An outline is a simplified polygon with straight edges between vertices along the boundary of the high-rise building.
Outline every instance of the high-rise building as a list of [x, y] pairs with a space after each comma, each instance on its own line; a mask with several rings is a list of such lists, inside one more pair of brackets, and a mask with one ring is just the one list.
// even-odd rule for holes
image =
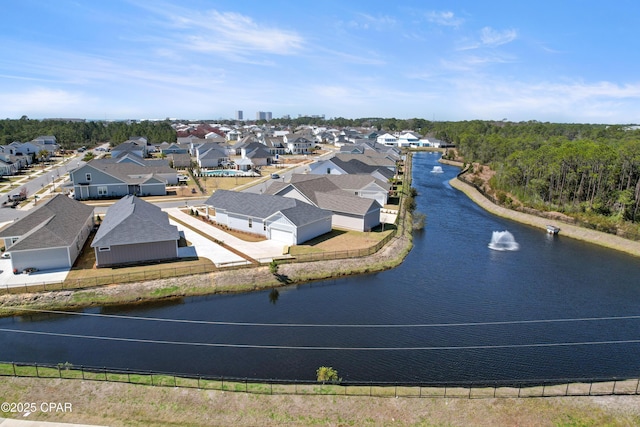
[[272, 120], [272, 112], [268, 112], [258, 111], [256, 114], [256, 120], [263, 120], [268, 121]]
[[243, 111], [241, 110], [237, 110], [236, 113], [236, 120], [240, 120], [239, 121], [243, 120]]

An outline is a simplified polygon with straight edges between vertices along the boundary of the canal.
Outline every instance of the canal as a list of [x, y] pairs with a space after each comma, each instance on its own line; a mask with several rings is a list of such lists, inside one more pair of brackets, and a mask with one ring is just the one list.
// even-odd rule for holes
[[[185, 299], [179, 302], [85, 310], [86, 315], [38, 315], [0, 319], [0, 328], [38, 333], [0, 332], [0, 360], [99, 366], [266, 379], [315, 379], [315, 370], [322, 365], [332, 366], [347, 381], [447, 382], [619, 377], [640, 376], [640, 259], [559, 236], [490, 215], [447, 184], [459, 169], [443, 164], [443, 173], [431, 173], [439, 155], [420, 152], [414, 156], [413, 176], [419, 210], [427, 215], [426, 228], [414, 235], [414, 248], [400, 267], [380, 273], [280, 288], [277, 296], [269, 291], [237, 295], [218, 295]], [[487, 248], [494, 231], [510, 231], [520, 247], [514, 251], [495, 251]]]

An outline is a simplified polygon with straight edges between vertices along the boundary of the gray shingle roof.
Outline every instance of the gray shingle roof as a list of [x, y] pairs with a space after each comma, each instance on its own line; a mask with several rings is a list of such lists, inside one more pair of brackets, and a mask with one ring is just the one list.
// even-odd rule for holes
[[324, 210], [312, 205], [296, 199], [279, 196], [250, 193], [238, 192], [226, 190], [217, 190], [205, 203], [217, 209], [258, 218], [266, 219], [276, 213], [280, 212], [297, 226], [302, 226], [316, 221], [331, 215], [331, 212]]
[[159, 208], [132, 195], [124, 197], [110, 207], [90, 247], [101, 247], [130, 244], [155, 242], [180, 239], [177, 227], [169, 223], [168, 214]]
[[117, 159], [96, 159], [87, 163], [87, 166], [90, 166], [125, 182], [132, 184], [137, 184], [145, 182], [155, 174], [170, 173], [175, 173], [175, 170], [168, 166], [168, 161], [163, 159], [159, 162], [151, 160], [151, 161], [144, 160], [144, 167], [137, 163], [125, 161], [117, 163]]
[[296, 200], [279, 196], [237, 192], [228, 190], [218, 190], [204, 203], [217, 209], [222, 209], [229, 212], [240, 213], [249, 216], [260, 218], [266, 218], [283, 209], [287, 209], [296, 206]]
[[379, 203], [372, 199], [358, 197], [352, 193], [341, 189], [333, 183], [325, 176], [321, 176], [317, 179], [304, 180], [297, 182], [292, 182], [287, 184], [279, 183], [274, 183], [266, 190], [271, 194], [281, 193], [288, 187], [294, 188], [305, 197], [313, 204], [322, 209], [329, 210], [333, 212], [358, 215], [364, 215], [376, 206], [380, 207]]
[[0, 231], [0, 238], [9, 237], [19, 237], [20, 239], [6, 250], [24, 250], [70, 246], [80, 233], [88, 219], [93, 216], [93, 208], [63, 195], [59, 194], [34, 209], [26, 216], [11, 224]]

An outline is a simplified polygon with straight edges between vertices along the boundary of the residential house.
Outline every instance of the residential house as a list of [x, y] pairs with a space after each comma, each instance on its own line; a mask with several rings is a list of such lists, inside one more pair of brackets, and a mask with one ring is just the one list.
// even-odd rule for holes
[[165, 155], [174, 154], [188, 154], [190, 147], [190, 143], [172, 143], [165, 147], [160, 147], [161, 153]]
[[399, 136], [397, 141], [398, 147], [404, 148], [412, 146], [418, 146], [419, 142], [422, 137], [418, 134], [410, 131], [406, 131]]
[[335, 175], [348, 174], [368, 174], [382, 181], [388, 181], [395, 176], [395, 172], [386, 167], [370, 165], [356, 159], [352, 159], [348, 161], [344, 161], [337, 157], [334, 157], [329, 159], [316, 162], [311, 164], [309, 172], [311, 174], [320, 175], [337, 174]]
[[295, 134], [288, 134], [283, 136], [283, 140], [286, 145], [288, 153], [296, 155], [303, 154], [310, 154], [314, 145], [313, 137], [306, 137], [301, 135]]
[[342, 190], [359, 197], [376, 200], [382, 206], [387, 204], [389, 193], [391, 189], [391, 185], [388, 181], [384, 181], [367, 174], [322, 175], [302, 174], [292, 174], [290, 180], [291, 183], [295, 183], [314, 180], [327, 180]]
[[195, 147], [196, 162], [199, 168], [216, 168], [222, 166], [225, 162], [229, 162], [228, 151], [223, 147], [215, 143], [206, 143]]
[[191, 167], [191, 156], [188, 154], [170, 154], [166, 157], [168, 158], [171, 166], [176, 169], [185, 169]]
[[384, 145], [391, 146], [397, 146], [398, 138], [395, 136], [388, 133], [384, 133], [386, 134], [381, 135], [376, 138], [376, 142]]
[[267, 188], [267, 193], [299, 200], [332, 212], [332, 228], [340, 228], [361, 231], [369, 231], [380, 224], [380, 210], [381, 206], [376, 200], [357, 196], [350, 192], [341, 189], [335, 184], [325, 177], [320, 177], [316, 179], [311, 179], [288, 183], [280, 182], [274, 182]]
[[172, 260], [178, 258], [178, 243], [180, 236], [177, 227], [169, 223], [168, 214], [156, 206], [131, 195], [127, 195], [114, 204], [110, 206], [91, 244], [94, 249], [97, 267], [102, 267], [118, 265]]
[[166, 195], [166, 185], [178, 185], [177, 171], [168, 166], [168, 161], [163, 159], [157, 160], [143, 160], [136, 156], [129, 155], [118, 159], [98, 159], [92, 160], [70, 172], [70, 178], [73, 184], [74, 194], [75, 199], [79, 200], [109, 198], [117, 198], [129, 195], [149, 196]]
[[129, 140], [122, 143], [116, 146], [111, 149], [111, 157], [115, 158], [125, 154], [133, 154], [139, 157], [143, 158], [147, 157], [147, 149], [146, 142]]
[[218, 190], [204, 203], [207, 207], [207, 215], [212, 215], [217, 223], [236, 230], [257, 234], [288, 245], [296, 245], [331, 231], [331, 212], [319, 208], [299, 200], [277, 196], [222, 190]]
[[93, 208], [59, 194], [29, 211], [27, 215], [9, 225], [0, 231], [0, 238], [4, 240], [4, 246], [11, 255], [12, 270], [20, 272], [28, 268], [35, 268], [39, 270], [67, 269], [72, 267], [94, 225], [94, 217]]
[[39, 147], [38, 151], [45, 150], [49, 153], [49, 155], [53, 154], [58, 151], [59, 151], [60, 147], [55, 136], [50, 135], [40, 136], [30, 141], [34, 144]]

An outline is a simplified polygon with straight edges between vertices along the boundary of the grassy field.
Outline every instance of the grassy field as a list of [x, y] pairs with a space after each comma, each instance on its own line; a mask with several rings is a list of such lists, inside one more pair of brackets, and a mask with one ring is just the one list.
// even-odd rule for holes
[[[386, 398], [344, 394], [320, 394], [323, 388], [320, 384], [308, 386], [316, 389], [313, 394], [270, 394], [270, 385], [256, 384], [246, 393], [244, 383], [229, 383], [224, 390], [211, 390], [221, 385], [204, 383], [206, 388], [175, 388], [173, 377], [154, 376], [154, 384], [163, 383], [165, 387], [149, 387], [150, 377], [133, 375], [112, 379], [139, 383], [133, 384], [105, 381], [97, 375], [93, 380], [51, 378], [47, 379], [5, 377], [0, 383], [0, 394], [5, 402], [41, 402], [68, 403], [73, 411], [61, 412], [36, 411], [25, 417], [23, 413], [0, 413], [0, 417], [17, 418], [28, 421], [50, 421], [117, 426], [313, 426], [317, 425], [340, 426], [548, 426], [563, 427], [594, 426], [640, 426], [640, 396], [517, 398], [508, 397], [494, 398], [395, 397], [392, 390]], [[57, 370], [51, 370], [51, 376], [58, 375]]]

